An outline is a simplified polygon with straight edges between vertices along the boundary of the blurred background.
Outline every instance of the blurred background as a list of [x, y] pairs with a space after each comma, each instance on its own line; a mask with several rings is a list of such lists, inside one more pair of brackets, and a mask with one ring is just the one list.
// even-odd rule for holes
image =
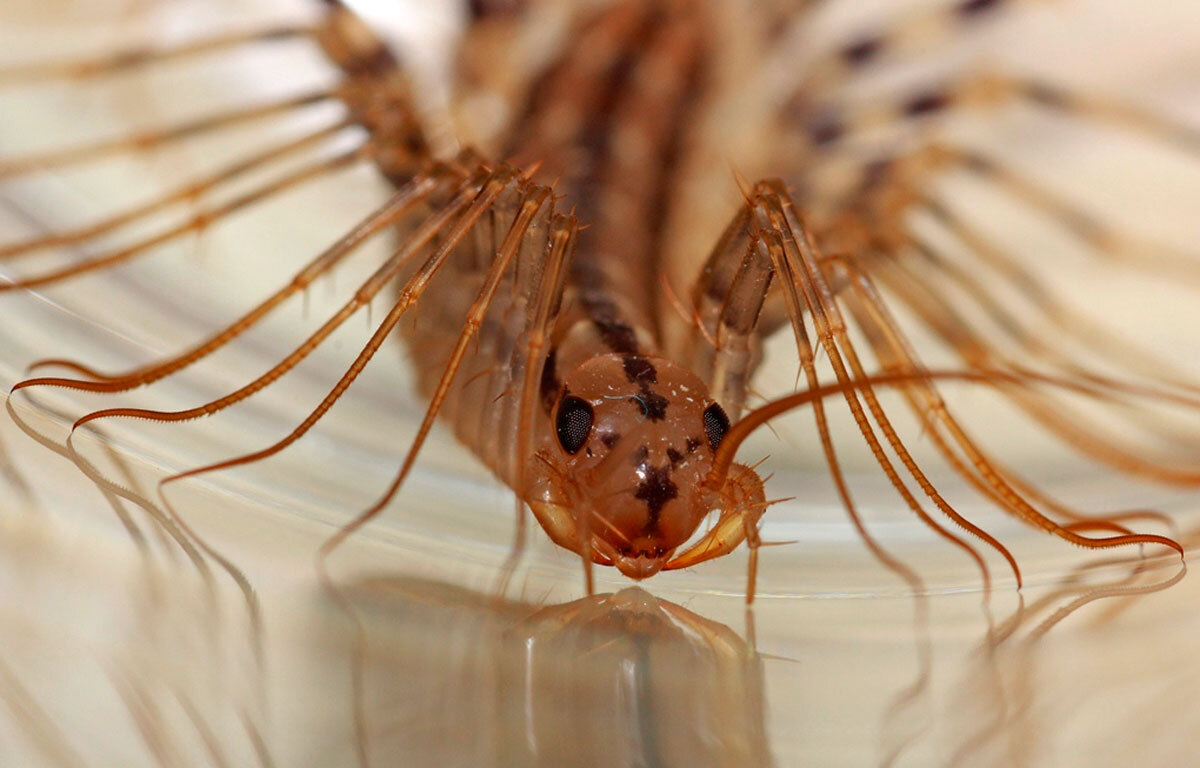
[[[316, 578], [316, 549], [384, 489], [422, 414], [399, 344], [385, 348], [343, 401], [305, 439], [270, 461], [167, 486], [165, 506], [156, 485], [163, 476], [261, 447], [286, 433], [327, 389], [370, 332], [357, 317], [278, 385], [216, 417], [173, 426], [112, 419], [67, 436], [76, 417], [117, 401], [63, 390], [31, 389], [11, 397], [0, 430], [0, 758], [3, 766], [303, 765], [1047, 765], [1188, 764], [1194, 751], [1200, 588], [1175, 559], [1150, 550], [1085, 553], [1003, 516], [945, 472], [936, 478], [960, 510], [1014, 549], [1026, 581], [1020, 593], [1001, 559], [988, 552], [994, 588], [986, 593], [975, 565], [911, 517], [854, 437], [848, 416], [834, 423], [862, 513], [875, 539], [918, 578], [907, 582], [879, 564], [850, 524], [822, 467], [807, 413], [785, 420], [747, 446], [745, 457], [770, 455], [770, 497], [796, 497], [770, 509], [761, 564], [758, 601], [745, 610], [745, 552], [637, 586], [601, 570], [595, 597], [585, 598], [578, 560], [531, 530], [529, 549], [502, 597], [495, 588], [513, 537], [512, 498], [450, 435], [435, 432], [402, 496], [332, 558], [332, 588]], [[370, 168], [340, 170], [107, 273], [45, 291], [0, 295], [0, 384], [6, 392], [37, 358], [65, 357], [117, 371], [186, 347], [238, 315], [381, 202], [388, 189]], [[1026, 1], [967, 39], [933, 37], [912, 58], [948, 70], [982, 62], [1118, 97], [1200, 126], [1200, 65], [1194, 40], [1200, 11], [1181, 2]], [[0, 81], [0, 161], [244, 105], [267, 103], [329, 87], [336, 76], [304, 42], [283, 40], [96, 83]], [[1200, 158], [1114, 132], [1015, 114], [958, 128], [1073, 192], [1086, 210], [1192, 254], [1200, 238]], [[0, 243], [94, 221], [256, 148], [277, 145], [336, 121], [338, 109], [325, 103], [278, 119], [82, 167], [0, 178]], [[1007, 236], [1066, 303], [1092, 310], [1117, 337], [1197, 374], [1195, 283], [1082, 259], [1067, 237], [977, 190], [950, 191], [988, 227]], [[0, 67], [106, 52], [137, 41], [168, 45], [212, 32], [311, 22], [317, 10], [302, 2], [8, 2], [0, 13]], [[1170, 517], [1146, 526], [1192, 543], [1200, 526], [1195, 493], [1138, 482], [1079, 459], [990, 393], [952, 386], [948, 398], [993, 452], [1052, 495], [1084, 510], [1157, 509]], [[388, 244], [381, 242], [251, 334], [187, 373], [122, 397], [119, 404], [174, 409], [213, 399], [256, 375], [339, 304]], [[451, 115], [444, 87], [466, 12], [456, 4], [412, 2], [363, 7], [412, 63], [428, 116], [449, 144], [463, 115]], [[782, 35], [801, 62], [901, 13], [940, 3], [827, 2], [810, 11], [815, 21]], [[795, 352], [787, 338], [771, 342], [756, 388], [774, 394], [793, 386]], [[1180, 462], [1196, 458], [1186, 413], [1178, 417]], [[931, 363], [950, 359], [917, 329], [915, 341]], [[860, 87], [897, 87], [899, 64]], [[353, 132], [331, 139], [324, 157], [356, 142]], [[133, 235], [157, 232], [169, 215], [140, 222]], [[212, 204], [203, 198], [185, 202], [185, 214]], [[49, 256], [67, 262], [80, 254], [67, 247]], [[729, 166], [753, 163], [730, 147]]]

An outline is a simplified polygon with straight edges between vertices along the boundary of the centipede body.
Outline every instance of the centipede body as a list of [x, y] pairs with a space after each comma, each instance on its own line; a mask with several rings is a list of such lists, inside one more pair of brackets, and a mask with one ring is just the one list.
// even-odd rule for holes
[[[839, 98], [841, 87], [919, 49], [922, 40], [968, 36], [1027, 5], [1016, 0], [959, 0], [899, 14], [830, 47], [776, 88], [745, 89], [779, 67], [787, 30], [820, 13], [820, 3], [752, 12], [738, 3], [661, 1], [563, 9], [540, 3], [472, 4], [449, 111], [464, 121], [480, 103], [500, 104], [502, 118], [477, 133], [478, 146], [452, 147], [419, 110], [402, 56], [340, 3], [326, 3], [312, 26], [225, 37], [160, 52], [148, 49], [56, 66], [18, 68], [1, 81], [61, 77], [85, 82], [181, 57], [290, 37], [311, 40], [343, 75], [330, 90], [178, 123], [113, 140], [0, 162], [0, 178], [80, 164], [327, 102], [344, 106], [340, 122], [191, 182], [151, 204], [84, 228], [0, 245], [0, 257], [30, 265], [1, 290], [44, 289], [123, 264], [296, 185], [357, 164], [370, 164], [396, 190], [392, 198], [241, 319], [176, 356], [113, 375], [74, 361], [49, 361], [70, 375], [29, 378], [14, 390], [50, 385], [104, 393], [124, 392], [176, 374], [228, 344], [378, 235], [396, 235], [398, 248], [325, 324], [263, 374], [216, 400], [172, 412], [125, 406], [84, 414], [75, 427], [130, 416], [168, 423], [213, 414], [259, 393], [293, 369], [351, 316], [378, 300], [389, 305], [364, 348], [330, 392], [289, 435], [255, 452], [180, 472], [162, 484], [267, 459], [301, 438], [335, 404], [390, 336], [403, 335], [429, 409], [390, 489], [329, 542], [328, 552], [385, 507], [405, 480], [425, 438], [439, 417], [525, 503], [554, 542], [579, 554], [590, 577], [590, 564], [615, 565], [636, 579], [709, 560], [750, 544], [752, 597], [760, 523], [770, 504], [755, 469], [732, 461], [741, 441], [791, 404], [810, 403], [816, 440], [839, 498], [857, 525], [859, 514], [831, 432], [828, 410], [842, 407], [904, 506], [989, 575], [979, 543], [1003, 556], [1020, 582], [1019, 564], [1001, 541], [945, 498], [879, 394], [895, 388], [943, 463], [1001, 511], [1080, 547], [1159, 544], [1183, 552], [1172, 538], [1137, 528], [1145, 514], [1094, 516], [1049, 499], [995, 459], [942, 399], [939, 381], [988, 386], [1084, 456], [1129, 474], [1187, 487], [1200, 480], [1186, 458], [1129, 450], [1062, 399], [1064, 391], [1130, 414], [1135, 426], [1154, 438], [1163, 426], [1138, 412], [1144, 402], [1190, 408], [1195, 387], [1169, 364], [1128, 348], [1107, 348], [1081, 319], [1055, 303], [1023, 264], [936, 192], [940, 177], [957, 174], [1028, 205], [1104, 259], [1166, 274], [1195, 274], [1190, 255], [1156, 247], [1084, 211], [996, 156], [933, 131], [939, 122], [1013, 108], [1126, 133], [1195, 161], [1196, 129], [1116, 100], [1032, 77], [984, 68], [964, 69], [865, 103]], [[90, 240], [164, 207], [351, 126], [364, 130], [360, 145], [301, 168], [159, 233], [60, 267], [39, 270], [36, 252]], [[791, 335], [802, 387], [823, 397], [791, 397], [750, 407], [764, 340], [775, 334]], [[1033, 327], [1039, 322], [1067, 331], [1117, 367], [1139, 355], [1140, 383], [1092, 370]], [[959, 357], [959, 369], [931, 371], [911, 343], [894, 304]], [[559, 14], [559, 42], [523, 64], [526, 42], [540, 14]], [[915, 212], [935, 221], [972, 259], [965, 263], [911, 224]], [[1034, 308], [1017, 311], [990, 299], [985, 271]], [[991, 318], [987, 331], [946, 290], [965, 293]], [[744, 167], [715, 169], [723, 145], [740, 147]]]

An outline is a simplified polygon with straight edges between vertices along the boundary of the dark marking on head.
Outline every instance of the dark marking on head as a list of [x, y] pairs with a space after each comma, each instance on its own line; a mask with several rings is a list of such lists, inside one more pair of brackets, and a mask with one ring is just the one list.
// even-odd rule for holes
[[614, 447], [620, 439], [620, 434], [615, 432], [608, 431], [599, 434], [598, 436], [601, 443], [606, 447], [610, 449]]
[[671, 465], [673, 468], [677, 465], [685, 458], [684, 455], [674, 448], [672, 447], [667, 449], [667, 455]]
[[840, 53], [841, 58], [850, 66], [862, 66], [878, 56], [884, 48], [885, 39], [876, 35], [871, 35], [859, 39], [845, 46]]
[[666, 504], [678, 496], [678, 486], [671, 480], [669, 466], [646, 468], [644, 477], [636, 489], [635, 498], [645, 502], [649, 512], [649, 520], [646, 527], [646, 531], [652, 531], [657, 528], [659, 515]]
[[699, 437], [688, 437], [686, 443], [686, 451], [688, 455], [695, 453], [697, 449], [701, 446], [702, 442]]
[[640, 466], [648, 459], [649, 451], [647, 445], [640, 445], [633, 453], [631, 459], [634, 466]]
[[949, 98], [945, 92], [935, 90], [919, 93], [905, 102], [903, 106], [904, 114], [911, 117], [918, 117], [932, 114], [946, 108], [949, 104]]
[[649, 385], [657, 383], [657, 371], [649, 359], [641, 355], [626, 355], [621, 358], [626, 379], [639, 386], [639, 392], [635, 397], [642, 409], [644, 416], [653, 422], [658, 422], [665, 418], [669, 401], [664, 397], [651, 389]]
[[666, 416], [667, 407], [669, 402], [666, 398], [658, 394], [647, 389], [644, 389], [641, 394], [641, 400], [646, 418], [653, 422], [657, 422], [663, 420]]
[[626, 377], [632, 383], [637, 383], [644, 386], [657, 382], [657, 371], [648, 358], [635, 354], [623, 355], [622, 362]]
[[603, 344], [615, 353], [626, 355], [636, 355], [638, 350], [636, 335], [632, 327], [624, 323], [602, 317], [594, 317], [593, 322], [599, 333]]

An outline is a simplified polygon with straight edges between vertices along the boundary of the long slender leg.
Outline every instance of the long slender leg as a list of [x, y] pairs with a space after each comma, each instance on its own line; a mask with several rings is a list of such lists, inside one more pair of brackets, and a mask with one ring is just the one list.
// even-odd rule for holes
[[923, 194], [914, 205], [914, 210], [928, 213], [966, 248], [966, 253], [991, 270], [1041, 315], [1035, 320], [1025, 320], [1015, 311], [1000, 304], [983, 283], [977, 271], [947, 256], [939, 255], [934, 245], [907, 226], [903, 238], [929, 265], [928, 274], [949, 278], [962, 287], [997, 320], [996, 325], [1007, 332], [1026, 351], [1083, 375], [1089, 373], [1067, 358], [1062, 350], [1042, 338], [1036, 329], [1054, 328], [1095, 355], [1108, 358], [1135, 373], [1182, 389], [1195, 389], [1197, 385], [1172, 363], [1113, 333], [1079, 311], [1065, 304], [1052, 294], [1036, 275], [974, 228], [945, 203]]
[[[1034, 327], [1024, 313], [1002, 305], [973, 274], [956, 263], [936, 256], [923, 245], [917, 244], [915, 250], [932, 262], [921, 274], [912, 272], [904, 260], [896, 259], [886, 272], [892, 285], [905, 280], [911, 287], [902, 290], [905, 295], [922, 295], [939, 305], [947, 317], [953, 314], [948, 303], [941, 300], [936, 286], [951, 283], [965, 289], [974, 303], [991, 317], [999, 328], [1019, 346], [1016, 355], [999, 350], [993, 341], [962, 316], [956, 316], [955, 347], [973, 364], [1020, 370], [1039, 360], [1059, 371], [1091, 381], [1101, 386], [1107, 384], [1107, 379], [1074, 359], [1054, 343], [1046, 327]], [[1173, 449], [1180, 451], [1195, 448], [1194, 435], [1181, 430], [1177, 419], [1138, 403], [1114, 399], [1114, 416], [1125, 418], [1131, 425], [1170, 443]], [[1197, 391], [1197, 385], [1187, 381], [1182, 374], [1171, 375], [1168, 365], [1154, 366], [1157, 359], [1148, 354], [1136, 355], [1137, 346], [1130, 349], [1127, 357], [1123, 353], [1128, 345], [1115, 341], [1109, 349], [1095, 350], [1120, 367], [1122, 363], [1152, 379], [1186, 391]], [[1148, 362], [1148, 371], [1141, 371], [1137, 364], [1142, 361]], [[1155, 378], [1154, 372], [1167, 368], [1168, 373]]]
[[[493, 175], [482, 182], [482, 190], [477, 182], [466, 182], [456, 199], [420, 225], [406, 241], [405, 245], [383, 264], [360, 286], [355, 295], [300, 345], [262, 375], [235, 391], [208, 403], [184, 410], [171, 412], [132, 408], [115, 408], [92, 412], [75, 421], [74, 429], [98, 419], [116, 417], [141, 418], [165, 422], [178, 422], [213, 414], [232, 406], [269, 386], [297, 365], [317, 348], [352, 315], [369, 304], [374, 297], [399, 274], [404, 265], [450, 225], [449, 243], [455, 244], [506, 184], [503, 178]], [[426, 263], [422, 270], [435, 271], [450, 249], [444, 244]], [[378, 347], [376, 344], [361, 360], [357, 370], [344, 383], [343, 392]], [[321, 417], [317, 415], [299, 430], [287, 444], [297, 439]], [[337, 397], [332, 396], [325, 408], [331, 407]], [[287, 445], [281, 445], [267, 455], [275, 453]], [[379, 336], [380, 345], [386, 333]]]
[[332, 137], [351, 125], [350, 121], [341, 121], [330, 126], [238, 161], [212, 174], [189, 182], [146, 203], [134, 207], [96, 223], [63, 232], [58, 232], [0, 246], [0, 260], [11, 260], [43, 249], [81, 243], [112, 231], [176, 204], [196, 199], [218, 186], [271, 162]]
[[525, 504], [522, 494], [527, 493], [529, 481], [527, 458], [533, 455], [534, 425], [538, 407], [544, 400], [541, 389], [551, 337], [561, 309], [562, 296], [569, 265], [574, 252], [578, 223], [572, 216], [557, 215], [552, 221], [545, 262], [537, 281], [529, 281], [538, 288], [533, 299], [522, 367], [523, 377], [519, 390], [514, 465], [511, 471], [516, 480], [516, 523], [513, 548], [501, 571], [498, 591], [502, 594], [523, 553], [526, 542], [526, 525]]
[[335, 172], [370, 157], [370, 147], [364, 146], [337, 156], [308, 165], [220, 205], [211, 210], [196, 215], [181, 223], [149, 236], [132, 245], [94, 256], [54, 270], [0, 284], [0, 292], [37, 288], [89, 273], [112, 267], [145, 253], [158, 246], [181, 237], [188, 233], [202, 230], [216, 220], [261, 201], [298, 184]]
[[56, 169], [130, 151], [147, 149], [212, 131], [281, 115], [335, 98], [338, 94], [333, 91], [318, 91], [288, 98], [272, 103], [240, 108], [207, 116], [166, 128], [151, 130], [62, 150], [0, 160], [0, 180], [44, 170]]
[[[1166, 457], [1156, 460], [1123, 447], [1117, 438], [1104, 435], [1100, 428], [1084, 419], [1068, 404], [1045, 393], [1034, 395], [1022, 386], [1006, 392], [1016, 404], [1079, 451], [1125, 472], [1169, 483], [1193, 485], [1200, 481], [1200, 472], [1194, 467], [1176, 466], [1176, 462]], [[941, 337], [974, 368], [993, 368], [1006, 365], [1006, 361], [995, 356], [987, 344], [973, 334], [970, 323], [963, 319], [947, 304], [921, 284], [911, 280], [895, 280], [889, 270], [880, 269], [879, 274], [929, 328]], [[1088, 396], [1110, 405], [1124, 405], [1117, 381], [1093, 374], [1078, 381], [1093, 384]], [[1008, 363], [1006, 367], [1022, 373], [1029, 372], [1029, 367]]]
[[[866, 292], [866, 279], [858, 265], [848, 266], [851, 262], [843, 257], [831, 257], [830, 261], [860, 282], [848, 296], [848, 306], [870, 341], [878, 359], [889, 361], [886, 365], [899, 369], [905, 367], [897, 362], [894, 353], [890, 353], [878, 330], [878, 319], [866, 320], [867, 315], [876, 316], [880, 313], [874, 306], [865, 304], [861, 294]], [[1045, 507], [1062, 516], [1081, 522], [1090, 522], [1110, 526], [1121, 520], [1143, 518], [1164, 522], [1164, 516], [1150, 512], [1134, 512], [1112, 515], [1097, 518], [1083, 514], [1051, 500], [1028, 485], [1019, 481], [1011, 470], [1005, 469], [989, 456], [988, 461], [998, 468], [1016, 488]], [[986, 354], [982, 357], [966, 357], [975, 368], [989, 368], [991, 360]], [[904, 393], [914, 409], [922, 407], [909, 391]], [[964, 334], [969, 326], [964, 322], [951, 324]], [[977, 484], [977, 489], [986, 494], [988, 489]], [[1132, 533], [1126, 529], [1111, 528], [1122, 533]], [[901, 292], [902, 299], [909, 295]], [[952, 338], [944, 337], [949, 343]], [[948, 327], [947, 323], [938, 327]]]
[[58, 79], [83, 80], [126, 73], [155, 64], [211, 54], [232, 48], [267, 42], [279, 42], [312, 37], [314, 28], [301, 26], [281, 26], [276, 28], [233, 33], [185, 42], [168, 48], [150, 47], [133, 47], [102, 56], [4, 67], [0, 69], [0, 86], [33, 84], [41, 81]]
[[[498, 252], [478, 297], [470, 309], [458, 340], [452, 352], [442, 377], [430, 398], [430, 404], [406, 455], [403, 464], [386, 491], [377, 501], [341, 529], [322, 546], [321, 557], [326, 558], [348, 536], [381, 512], [394, 496], [407, 477], [449, 391], [455, 376], [504, 275], [521, 246], [529, 223], [542, 206], [549, 204], [551, 199], [550, 190], [544, 187], [533, 187], [527, 194], [517, 218]], [[395, 310], [396, 320], [410, 306], [418, 300], [421, 292], [436, 268], [436, 263], [426, 272], [418, 273], [402, 291]]]
[[938, 167], [961, 169], [1004, 191], [1055, 221], [1099, 254], [1114, 261], [1149, 270], [1149, 274], [1164, 274], [1171, 277], [1185, 277], [1194, 281], [1200, 280], [1200, 260], [1195, 253], [1182, 252], [1121, 231], [1086, 213], [1043, 186], [979, 152], [938, 142], [917, 152], [918, 163], [928, 163], [931, 170]]
[[[749, 359], [765, 293], [773, 274], [779, 273], [785, 283], [792, 279], [777, 243], [768, 243], [749, 228], [755, 202], [753, 197], [735, 218], [714, 249], [693, 290], [697, 314], [696, 335], [706, 338], [693, 340], [693, 365], [714, 387], [714, 397], [727, 400], [733, 414], [741, 411], [741, 401], [730, 396], [744, 392], [751, 366]], [[823, 400], [813, 401], [814, 416], [826, 464], [843, 505], [863, 541], [874, 557], [908, 584], [915, 595], [925, 590], [917, 574], [878, 545], [860, 517], [836, 453]], [[763, 513], [761, 488], [757, 493], [743, 493], [750, 507], [725, 509], [713, 530], [696, 545], [673, 560], [669, 568], [685, 567], [729, 552], [748, 536], [757, 541], [757, 519]], [[783, 290], [802, 368], [810, 390], [819, 386], [815, 357], [804, 323], [800, 298], [795, 291]], [[902, 485], [901, 489], [911, 509], [941, 535], [965, 550], [978, 565], [986, 583], [991, 584], [987, 565], [972, 548], [931, 519]], [[882, 451], [875, 453], [890, 476], [897, 476]], [[705, 343], [709, 337], [717, 340], [716, 350]], [[756, 563], [757, 546], [752, 553], [751, 570]], [[748, 478], [753, 473], [738, 473]]]
[[[764, 236], [769, 236], [777, 242], [780, 249], [780, 272], [787, 275], [793, 290], [785, 291], [785, 298], [793, 303], [789, 313], [793, 318], [793, 326], [802, 325], [800, 297], [813, 321], [821, 344], [829, 356], [839, 383], [867, 378], [851, 343], [831, 290], [816, 261], [815, 250], [796, 214], [781, 182], [765, 182], [757, 188], [755, 202]], [[909, 474], [944, 515], [1003, 555], [1020, 584], [1019, 569], [1011, 553], [994, 537], [958, 513], [941, 495], [919, 467], [895, 431], [870, 387], [863, 387], [861, 394], [885, 438]], [[935, 524], [912, 495], [888, 458], [867, 419], [858, 395], [853, 389], [846, 389], [845, 399], [863, 436], [889, 480], [915, 513], [941, 535], [967, 551], [980, 567], [986, 581], [987, 569], [973, 548]]]
[[[966, 468], [935, 433], [942, 434], [942, 429], [967, 458], [972, 470], [987, 488], [986, 495], [1002, 503], [1002, 507], [1035, 526], [1080, 546], [1092, 548], [1102, 548], [1142, 543], [1158, 543], [1183, 552], [1177, 543], [1164, 537], [1148, 534], [1122, 534], [1101, 538], [1086, 537], [1060, 525], [1034, 508], [997, 470], [949, 412], [945, 403], [928, 382], [916, 382], [911, 389], [925, 400], [919, 407], [914, 408], [917, 417], [925, 423], [941, 452], [961, 475]], [[874, 329], [877, 335], [887, 339], [891, 354], [882, 360], [906, 371], [919, 372], [924, 370], [916, 356], [900, 334], [896, 323], [888, 317], [886, 307], [862, 272], [858, 271], [852, 284], [875, 316]], [[963, 475], [971, 482], [971, 473]]]
[[462, 182], [462, 177], [448, 168], [435, 168], [418, 177], [394, 194], [389, 201], [366, 218], [303, 268], [285, 285], [248, 312], [202, 343], [179, 355], [122, 373], [104, 374], [72, 361], [62, 360], [42, 360], [31, 367], [58, 366], [69, 368], [88, 377], [94, 381], [50, 377], [30, 379], [18, 383], [13, 390], [31, 386], [59, 386], [97, 392], [118, 392], [149, 384], [184, 369], [219, 349], [248, 330], [288, 299], [306, 290], [316, 279], [327, 274], [366, 241], [386, 229], [426, 200], [438, 189]]

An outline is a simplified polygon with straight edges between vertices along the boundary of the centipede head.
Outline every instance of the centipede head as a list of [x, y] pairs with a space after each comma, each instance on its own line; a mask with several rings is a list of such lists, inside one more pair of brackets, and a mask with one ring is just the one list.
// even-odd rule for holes
[[564, 481], [559, 503], [572, 516], [578, 549], [586, 543], [596, 562], [612, 562], [624, 575], [640, 580], [660, 571], [719, 501], [719, 495], [705, 484], [715, 453], [729, 427], [728, 417], [698, 376], [662, 358], [615, 354], [592, 357], [566, 376], [554, 408], [552, 461]]

